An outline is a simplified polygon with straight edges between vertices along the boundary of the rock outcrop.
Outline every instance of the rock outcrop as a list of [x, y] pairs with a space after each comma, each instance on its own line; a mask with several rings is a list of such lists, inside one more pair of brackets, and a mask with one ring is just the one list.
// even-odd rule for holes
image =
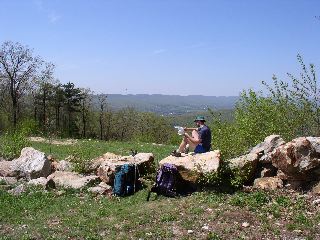
[[134, 156], [120, 156], [108, 153], [94, 160], [90, 168], [97, 167], [96, 172], [97, 174], [103, 182], [113, 185], [114, 176], [116, 168], [124, 164], [135, 164], [138, 169], [139, 175], [144, 175], [153, 171], [154, 169], [154, 157], [152, 153], [139, 153]]
[[187, 181], [192, 183], [196, 183], [203, 174], [213, 173], [217, 173], [219, 169], [220, 165], [220, 150], [212, 151], [206, 153], [198, 154], [188, 154], [184, 155], [184, 154], [180, 157], [169, 156], [163, 159], [159, 162], [160, 166], [166, 163], [174, 164], [177, 168], [182, 178]]
[[31, 181], [27, 182], [28, 185], [39, 186], [43, 187], [45, 189], [51, 189], [55, 188], [55, 182], [51, 179], [47, 178], [49, 179], [42, 177], [39, 178], [30, 180]]
[[311, 181], [320, 179], [320, 138], [310, 137], [309, 138], [303, 137], [299, 137], [287, 143], [276, 148], [272, 155], [272, 163], [277, 169], [281, 171], [281, 174], [278, 174], [281, 179], [288, 180]]
[[11, 161], [4, 161], [0, 162], [0, 175], [5, 177], [9, 176], [10, 177], [25, 178], [29, 180], [32, 179], [42, 177], [47, 177], [51, 172], [51, 163], [47, 158], [44, 153], [41, 152], [30, 147], [22, 148], [21, 154], [19, 158]]
[[281, 135], [271, 135], [267, 137], [263, 140], [265, 141], [257, 145], [253, 148], [251, 149], [250, 153], [254, 153], [258, 155], [259, 159], [259, 162], [263, 164], [267, 164], [272, 162], [271, 157], [271, 153], [278, 147], [285, 144], [285, 141], [279, 136]]
[[51, 180], [53, 180], [56, 186], [67, 188], [81, 189], [82, 188], [89, 185], [93, 184], [99, 180], [99, 177], [94, 175], [86, 176], [81, 175], [74, 172], [58, 171], [57, 171], [53, 173], [46, 179]]
[[259, 161], [258, 154], [254, 153], [250, 153], [239, 157], [228, 160], [229, 167], [231, 171], [235, 173], [239, 176], [244, 179], [245, 182], [252, 180], [255, 174], [257, 168], [258, 162]]

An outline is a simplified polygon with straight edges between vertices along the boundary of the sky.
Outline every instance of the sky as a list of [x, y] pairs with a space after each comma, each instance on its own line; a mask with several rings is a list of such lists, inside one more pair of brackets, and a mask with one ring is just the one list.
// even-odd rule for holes
[[237, 96], [243, 90], [250, 89], [263, 90], [262, 81], [270, 82], [274, 73], [280, 80], [288, 80], [286, 73], [299, 74], [300, 69], [296, 54], [301, 54], [306, 64], [313, 63], [319, 73], [320, 61], [320, 1], [315, 0], [152, 0], [0, 0], [0, 45], [5, 41], [18, 42], [33, 49], [35, 54], [56, 65], [55, 77], [63, 83], [72, 82], [79, 87], [89, 88], [96, 93], [195, 95], [218, 96]]

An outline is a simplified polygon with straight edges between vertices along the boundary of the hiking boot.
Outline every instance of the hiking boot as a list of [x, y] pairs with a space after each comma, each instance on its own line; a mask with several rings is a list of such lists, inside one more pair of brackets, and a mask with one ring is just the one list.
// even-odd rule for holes
[[188, 154], [190, 150], [189, 146], [186, 147], [184, 152], [186, 153], [184, 154]]
[[171, 152], [171, 155], [177, 157], [181, 157], [181, 153], [176, 151], [177, 150], [175, 150]]

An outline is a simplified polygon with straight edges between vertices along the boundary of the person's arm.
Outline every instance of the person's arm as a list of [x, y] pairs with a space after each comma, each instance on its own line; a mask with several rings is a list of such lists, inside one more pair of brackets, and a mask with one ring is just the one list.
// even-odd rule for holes
[[184, 127], [184, 131], [189, 131], [198, 130], [198, 128], [190, 128]]
[[184, 136], [189, 139], [189, 142], [190, 140], [193, 144], [197, 145], [197, 144], [201, 143], [201, 139], [190, 136], [188, 133], [185, 133]]

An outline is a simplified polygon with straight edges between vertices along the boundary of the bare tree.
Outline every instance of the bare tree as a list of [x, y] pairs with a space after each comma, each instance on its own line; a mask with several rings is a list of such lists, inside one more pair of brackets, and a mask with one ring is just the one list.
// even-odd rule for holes
[[19, 102], [21, 98], [29, 88], [31, 85], [32, 80], [36, 74], [39, 67], [42, 63], [41, 58], [33, 55], [33, 51], [26, 46], [24, 46], [19, 43], [15, 43], [8, 41], [2, 44], [0, 51], [0, 73], [1, 77], [0, 80], [0, 84], [9, 90], [10, 98], [12, 106], [12, 115], [13, 125], [16, 129], [17, 122]]
[[107, 96], [103, 94], [100, 94], [98, 98], [99, 102], [100, 112], [99, 118], [100, 132], [100, 140], [104, 139], [103, 138], [104, 123], [105, 118], [106, 102]]
[[87, 124], [90, 112], [92, 98], [91, 96], [93, 92], [89, 89], [81, 89], [81, 108], [80, 106], [82, 125], [82, 137], [85, 138], [86, 136], [87, 128]]

